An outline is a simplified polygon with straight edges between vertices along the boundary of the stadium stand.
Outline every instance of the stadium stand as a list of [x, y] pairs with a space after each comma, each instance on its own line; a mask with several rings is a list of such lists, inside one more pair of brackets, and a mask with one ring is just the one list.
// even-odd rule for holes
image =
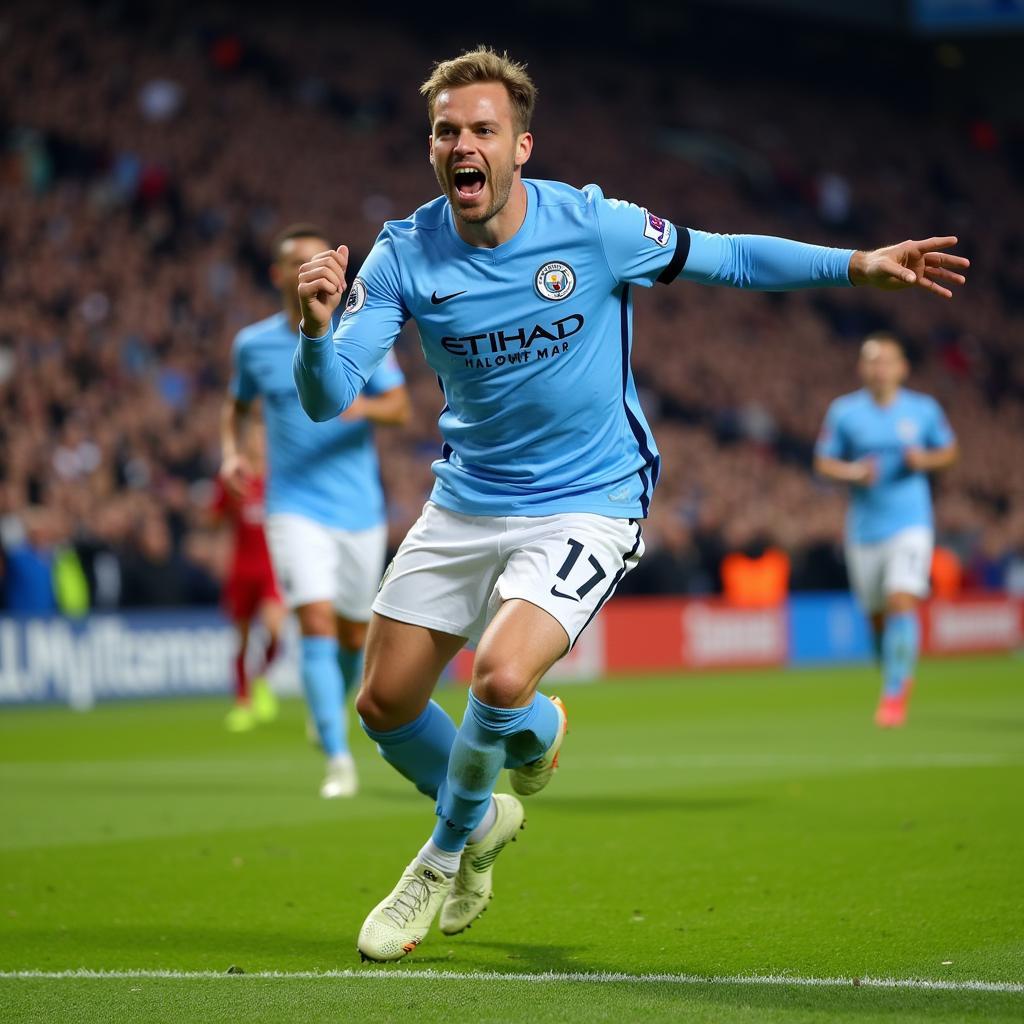
[[[286, 221], [314, 219], [365, 256], [383, 219], [404, 215], [434, 195], [418, 81], [445, 48], [371, 24], [340, 24], [311, 42], [289, 22], [268, 17], [247, 26], [216, 12], [176, 21], [171, 8], [67, 4], [57, 16], [27, 6], [4, 13], [0, 49], [0, 534], [6, 608], [38, 607], [40, 571], [58, 581], [51, 599], [67, 611], [81, 607], [81, 575], [93, 608], [213, 602], [225, 553], [200, 520], [219, 461], [217, 423], [235, 330], [276, 308], [264, 267], [270, 238]], [[834, 97], [794, 84], [714, 78], [700, 67], [640, 66], [578, 51], [564, 61], [537, 57], [532, 66], [541, 88], [532, 175], [600, 185], [678, 222], [717, 231], [762, 232], [842, 245], [881, 244], [924, 232], [956, 231], [973, 265], [970, 287], [952, 303], [847, 291], [783, 295], [741, 294], [678, 284], [637, 298], [635, 368], [663, 455], [664, 474], [647, 532], [648, 561], [629, 581], [629, 592], [704, 593], [718, 590], [726, 553], [773, 546], [787, 553], [796, 590], [842, 587], [842, 495], [809, 475], [811, 445], [830, 398], [855, 387], [855, 347], [869, 328], [888, 327], [905, 338], [915, 366], [911, 383], [942, 401], [960, 438], [964, 458], [937, 486], [940, 543], [960, 562], [967, 587], [1024, 586], [1024, 246], [1015, 227], [1024, 222], [1024, 133], [988, 112], [879, 104], [874, 97], [845, 97], [839, 122]], [[408, 335], [397, 348], [416, 407], [412, 426], [380, 435], [393, 546], [415, 518], [431, 483], [429, 464], [439, 449], [437, 384]]]

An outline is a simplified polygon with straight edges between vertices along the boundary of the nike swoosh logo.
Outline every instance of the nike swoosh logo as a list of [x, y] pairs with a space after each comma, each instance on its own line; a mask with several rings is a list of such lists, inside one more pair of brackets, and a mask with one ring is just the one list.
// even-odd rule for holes
[[562, 593], [553, 585], [550, 592], [552, 596], [553, 596], [578, 602], [579, 598], [575, 595]]
[[431, 297], [431, 303], [435, 305], [441, 304], [460, 295], [465, 294], [467, 290], [463, 290], [443, 296], [438, 296], [435, 290]]

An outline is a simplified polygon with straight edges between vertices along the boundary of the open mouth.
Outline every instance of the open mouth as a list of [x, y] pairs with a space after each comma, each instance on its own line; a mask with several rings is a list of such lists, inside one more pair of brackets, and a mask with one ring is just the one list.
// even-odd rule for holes
[[453, 179], [455, 190], [461, 199], [468, 200], [477, 196], [482, 192], [486, 179], [486, 174], [477, 167], [459, 167], [454, 170]]

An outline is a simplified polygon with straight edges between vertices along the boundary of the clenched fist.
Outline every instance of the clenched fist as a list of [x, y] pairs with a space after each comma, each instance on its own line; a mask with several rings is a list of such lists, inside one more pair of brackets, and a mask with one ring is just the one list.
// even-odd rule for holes
[[348, 246], [342, 245], [336, 249], [319, 253], [311, 260], [301, 266], [298, 276], [298, 293], [302, 315], [301, 331], [308, 337], [313, 338], [321, 337], [329, 331], [333, 314], [339, 305], [346, 288], [346, 273], [349, 255]]

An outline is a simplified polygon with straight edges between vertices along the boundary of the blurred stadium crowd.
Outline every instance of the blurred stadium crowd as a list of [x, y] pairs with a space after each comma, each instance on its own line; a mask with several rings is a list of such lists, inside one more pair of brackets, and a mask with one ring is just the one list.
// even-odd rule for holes
[[[186, 26], [137, 6], [66, 5], [55, 16], [32, 6], [4, 12], [0, 26], [0, 524], [4, 605], [11, 609], [145, 606], [215, 601], [224, 543], [203, 519], [219, 460], [218, 419], [235, 331], [277, 309], [266, 268], [270, 239], [285, 222], [312, 219], [364, 257], [383, 219], [403, 216], [437, 193], [426, 157], [426, 122], [417, 87], [433, 59], [450, 54], [388, 27], [344, 23], [312, 38], [282, 21], [191, 18]], [[967, 586], [1024, 588], [1024, 344], [1024, 139], [998, 120], [895, 107], [869, 95], [842, 103], [793, 83], [748, 83], [581, 50], [530, 64], [541, 90], [530, 175], [601, 184], [607, 194], [632, 199], [677, 222], [711, 230], [761, 232], [859, 248], [931, 233], [957, 232], [973, 266], [969, 286], [955, 301], [843, 291], [779, 295], [747, 294], [680, 284], [637, 296], [635, 368], [664, 459], [663, 478], [646, 531], [649, 558], [629, 580], [632, 592], [713, 593], [724, 553], [776, 546], [788, 553], [794, 588], [843, 587], [841, 544], [844, 496], [811, 478], [813, 440], [830, 399], [855, 387], [856, 348], [868, 329], [890, 327], [905, 339], [914, 366], [911, 386], [934, 394], [946, 409], [962, 443], [963, 459], [937, 484], [939, 541], [957, 555]], [[441, 397], [410, 329], [397, 346], [416, 409], [409, 429], [379, 432], [393, 546], [416, 517], [431, 483]]]

